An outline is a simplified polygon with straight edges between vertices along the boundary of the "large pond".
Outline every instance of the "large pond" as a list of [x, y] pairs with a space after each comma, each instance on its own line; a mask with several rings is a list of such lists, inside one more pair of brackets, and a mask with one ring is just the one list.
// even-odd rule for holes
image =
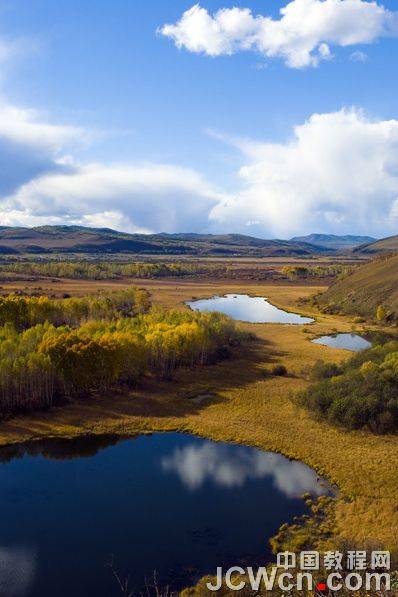
[[207, 311], [216, 311], [221, 312], [237, 320], [253, 323], [272, 323], [293, 324], [295, 325], [313, 323], [314, 319], [306, 317], [293, 313], [287, 312], [273, 305], [265, 297], [253, 297], [248, 295], [234, 294], [227, 294], [224, 296], [217, 296], [207, 299], [189, 301], [186, 303], [192, 310]]
[[340, 334], [322, 336], [311, 341], [316, 344], [328, 346], [333, 348], [344, 349], [356, 352], [372, 347], [372, 343], [367, 340], [359, 335], [354, 333], [338, 333]]
[[130, 574], [133, 586], [142, 589], [145, 577], [151, 579], [156, 569], [160, 584], [170, 583], [175, 589], [189, 584], [204, 574], [215, 572], [216, 565], [265, 562], [270, 555], [267, 542], [281, 524], [308, 510], [301, 497], [305, 491], [317, 496], [332, 491], [308, 466], [279, 455], [243, 446], [215, 443], [192, 436], [172, 433], [124, 439], [114, 436], [89, 437], [72, 440], [54, 440], [0, 449], [0, 509], [1, 513], [0, 576], [0, 594], [8, 596], [65, 597], [113, 596], [121, 594], [106, 563], [112, 553], [116, 568], [124, 575]]

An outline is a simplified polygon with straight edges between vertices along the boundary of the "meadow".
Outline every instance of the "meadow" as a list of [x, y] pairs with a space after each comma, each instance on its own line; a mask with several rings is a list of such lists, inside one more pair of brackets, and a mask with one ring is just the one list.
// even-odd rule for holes
[[[319, 312], [315, 306], [302, 300], [325, 290], [325, 286], [297, 282], [265, 284], [250, 280], [180, 280], [170, 279], [90, 281], [65, 279], [56, 282], [40, 280], [41, 292], [56, 295], [83, 296], [88, 293], [116, 291], [131, 284], [147, 291], [154, 306], [189, 314], [184, 301], [230, 292], [264, 296], [279, 307], [313, 317], [316, 323], [302, 327], [274, 324], [237, 324], [240, 331], [256, 335], [256, 340], [240, 346], [232, 347], [230, 358], [206, 366], [177, 368], [171, 381], [149, 376], [143, 378], [139, 387], [123, 387], [70, 403], [60, 408], [23, 415], [2, 422], [0, 426], [0, 441], [2, 445], [45, 437], [73, 437], [83, 434], [119, 433], [124, 435], [175, 430], [189, 432], [216, 440], [241, 443], [277, 452], [305, 462], [338, 487], [338, 496], [326, 510], [321, 534], [316, 525], [305, 530], [298, 528], [287, 540], [298, 547], [311, 543], [321, 547], [344, 544], [382, 546], [396, 551], [398, 540], [398, 512], [396, 507], [398, 454], [398, 437], [393, 434], [376, 435], [366, 430], [345, 430], [315, 416], [293, 398], [308, 388], [311, 382], [307, 372], [317, 360], [340, 362], [348, 360], [349, 352], [311, 344], [311, 339], [322, 334], [379, 328], [374, 324], [355, 323], [355, 317]], [[9, 282], [3, 284], [3, 293], [17, 289], [37, 293], [37, 281]], [[287, 376], [264, 376], [264, 370], [282, 364], [287, 370]], [[202, 589], [189, 594], [204, 594]], [[282, 546], [285, 537], [278, 538]]]

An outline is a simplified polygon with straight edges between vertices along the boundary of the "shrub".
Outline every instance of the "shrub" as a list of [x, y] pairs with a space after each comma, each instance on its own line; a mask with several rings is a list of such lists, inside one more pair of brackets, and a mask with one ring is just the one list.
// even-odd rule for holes
[[382, 305], [378, 305], [377, 309], [376, 310], [376, 319], [381, 322], [385, 321], [387, 317], [387, 309]]
[[272, 375], [271, 371], [267, 368], [265, 368], [261, 370], [261, 376], [265, 378], [267, 378], [271, 376]]
[[310, 378], [317, 382], [298, 396], [299, 402], [321, 417], [350, 429], [359, 429], [365, 427], [376, 433], [394, 432], [398, 430], [398, 341], [391, 341], [386, 343], [355, 354], [344, 365], [328, 364], [318, 361], [311, 371]]
[[272, 368], [272, 375], [277, 376], [286, 376], [287, 374], [287, 370], [285, 366], [283, 365], [277, 365]]
[[323, 379], [327, 379], [335, 376], [340, 373], [340, 369], [338, 365], [334, 363], [326, 362], [322, 360], [318, 360], [311, 369], [310, 374], [310, 379], [314, 381], [319, 381]]

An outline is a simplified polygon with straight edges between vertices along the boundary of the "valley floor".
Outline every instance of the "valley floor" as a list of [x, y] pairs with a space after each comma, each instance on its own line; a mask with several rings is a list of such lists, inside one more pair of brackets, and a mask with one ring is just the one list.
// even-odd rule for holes
[[[255, 333], [259, 339], [236, 353], [233, 358], [209, 367], [177, 371], [175, 382], [157, 382], [147, 379], [144, 386], [134, 391], [97, 397], [52, 410], [14, 418], [0, 424], [0, 444], [53, 436], [73, 436], [90, 433], [111, 433], [130, 434], [176, 430], [190, 432], [216, 440], [237, 442], [279, 452], [307, 463], [338, 486], [340, 491], [336, 509], [335, 536], [357, 541], [379, 542], [388, 547], [398, 546], [398, 511], [396, 498], [398, 493], [398, 436], [377, 436], [364, 432], [347, 432], [315, 420], [304, 410], [300, 409], [290, 400], [289, 395], [305, 387], [307, 382], [302, 372], [318, 359], [337, 360], [349, 357], [347, 352], [313, 344], [309, 341], [315, 336], [334, 331], [350, 332], [353, 325], [352, 318], [314, 313], [311, 307], [297, 307], [297, 299], [323, 289], [305, 286], [286, 286], [239, 283], [181, 281], [137, 280], [136, 285], [149, 289], [154, 304], [185, 309], [184, 300], [232, 292], [238, 292], [264, 296], [279, 307], [316, 317], [316, 323], [304, 327], [274, 324], [239, 324], [245, 329]], [[99, 286], [109, 288], [110, 284], [66, 281], [62, 290], [75, 294], [84, 287], [84, 292]], [[273, 363], [283, 363], [289, 372], [287, 377], [262, 377], [261, 370]]]

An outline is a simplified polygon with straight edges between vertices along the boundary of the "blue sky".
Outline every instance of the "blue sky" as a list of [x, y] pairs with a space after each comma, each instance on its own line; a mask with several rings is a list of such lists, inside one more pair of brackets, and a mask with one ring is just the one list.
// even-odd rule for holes
[[[211, 56], [214, 39], [207, 33], [200, 50], [195, 49], [196, 38], [183, 43], [204, 13], [193, 13], [187, 31], [180, 19], [195, 3], [183, 1], [146, 1], [0, 0], [0, 96], [5, 111], [0, 123], [0, 156], [13, 174], [0, 189], [0, 224], [32, 225], [51, 222], [109, 225], [132, 231], [233, 231], [256, 235], [288, 237], [297, 233], [316, 232], [394, 234], [398, 215], [398, 151], [397, 66], [398, 28], [392, 0], [374, 5], [385, 12], [347, 15], [340, 11], [348, 0], [326, 0], [334, 5], [328, 28], [308, 11], [318, 9], [323, 0], [293, 0], [292, 4], [303, 4], [304, 21], [311, 18], [310, 40], [318, 35], [314, 56], [321, 43], [327, 42], [329, 54], [317, 64], [288, 64], [307, 40], [287, 41], [275, 56], [269, 55], [269, 32], [247, 50], [242, 48], [246, 40], [236, 36], [230, 49], [231, 31], [216, 32], [221, 49]], [[237, 2], [205, 0], [200, 5], [214, 24], [219, 10], [237, 8], [278, 21], [287, 2], [250, 0]], [[371, 41], [347, 43], [347, 37], [363, 40], [372, 24]], [[175, 26], [173, 35], [160, 32], [165, 23]], [[246, 17], [242, 10], [234, 13], [238, 23]], [[367, 1], [354, 0], [360, 12]], [[393, 22], [384, 31], [386, 16]], [[16, 121], [17, 134], [9, 121]]]

